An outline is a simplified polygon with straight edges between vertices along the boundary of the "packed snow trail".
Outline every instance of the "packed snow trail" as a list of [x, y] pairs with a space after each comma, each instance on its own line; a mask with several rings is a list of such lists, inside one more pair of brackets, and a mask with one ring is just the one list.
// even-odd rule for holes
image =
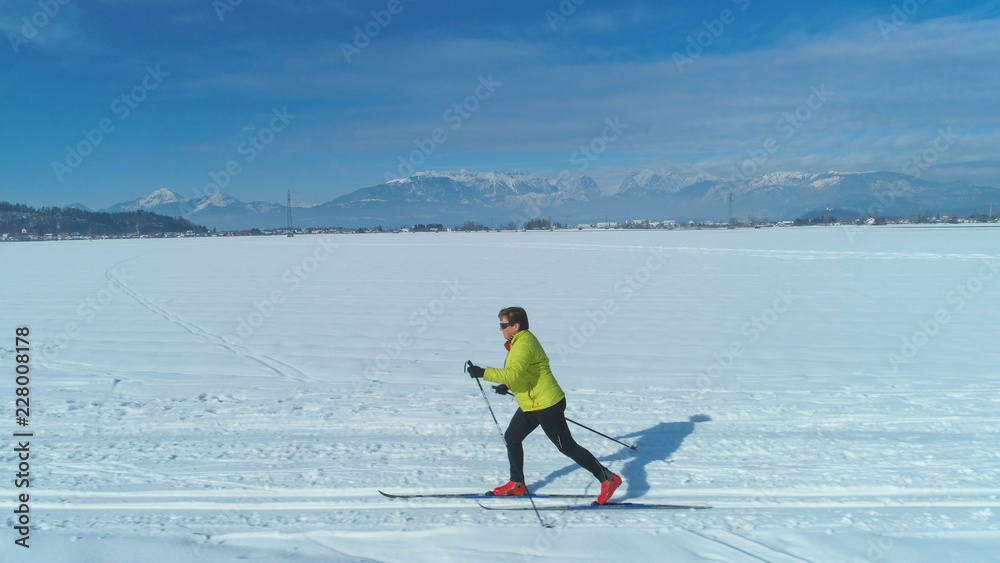
[[[997, 334], [1000, 330], [1000, 277], [991, 278], [996, 230], [875, 228], [852, 240], [836, 228], [739, 231], [599, 232], [343, 236], [332, 258], [291, 285], [282, 276], [300, 266], [318, 244], [312, 237], [70, 242], [1, 245], [5, 258], [24, 267], [0, 297], [0, 326], [32, 326], [32, 345], [32, 550], [0, 552], [16, 561], [124, 561], [136, 553], [153, 562], [265, 560], [311, 561], [617, 561], [624, 541], [637, 561], [990, 561], [1000, 549], [1000, 438]], [[506, 456], [478, 390], [460, 370], [466, 359], [497, 366], [505, 357], [494, 319], [500, 307], [524, 305], [568, 398], [567, 416], [637, 446], [637, 452], [575, 427], [573, 436], [625, 479], [615, 502], [707, 505], [711, 511], [546, 511], [547, 531], [529, 511], [485, 511], [471, 499], [386, 499], [377, 492], [482, 492], [508, 480]], [[598, 485], [536, 433], [525, 442], [528, 484], [531, 491], [598, 496]], [[115, 265], [128, 269], [128, 292], [106, 293]], [[489, 397], [502, 427], [516, 408], [509, 398]], [[15, 497], [10, 482], [0, 500], [10, 531]], [[510, 264], [530, 274], [530, 283], [509, 283]], [[12, 370], [13, 349], [3, 342], [0, 370]], [[12, 397], [11, 378], [2, 379], [0, 392]], [[490, 506], [523, 502], [490, 498]], [[14, 468], [11, 449], [0, 465]], [[565, 502], [538, 498], [539, 507]]]

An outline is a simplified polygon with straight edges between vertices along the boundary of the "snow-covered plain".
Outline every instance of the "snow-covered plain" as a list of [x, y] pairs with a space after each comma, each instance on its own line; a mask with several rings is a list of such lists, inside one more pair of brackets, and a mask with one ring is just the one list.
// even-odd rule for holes
[[[31, 328], [31, 549], [16, 546], [13, 437], [0, 455], [4, 530], [0, 552], [7, 561], [728, 561], [1000, 561], [1000, 351], [1000, 276], [996, 276], [1000, 228], [838, 228], [834, 227], [722, 231], [463, 233], [63, 242], [1, 245], [0, 362], [4, 427], [21, 431], [14, 423], [14, 331], [19, 325]], [[553, 529], [542, 528], [533, 512], [487, 512], [468, 500], [388, 500], [376, 491], [483, 491], [507, 480], [505, 451], [477, 387], [461, 370], [466, 359], [497, 367], [505, 356], [495, 313], [507, 305], [523, 305], [568, 397], [567, 416], [639, 446], [634, 452], [574, 426], [574, 436], [626, 480], [616, 500], [709, 504], [706, 511], [541, 512]], [[536, 432], [526, 443], [528, 483], [540, 492], [598, 492], [598, 485]], [[516, 408], [512, 400], [489, 394], [502, 424]]]

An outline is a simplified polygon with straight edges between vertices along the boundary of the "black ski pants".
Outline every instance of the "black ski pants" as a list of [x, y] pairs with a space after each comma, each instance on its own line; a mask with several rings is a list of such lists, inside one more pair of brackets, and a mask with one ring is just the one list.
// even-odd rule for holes
[[596, 458], [593, 454], [575, 442], [569, 430], [565, 416], [566, 402], [565, 397], [557, 404], [543, 410], [527, 412], [518, 409], [513, 416], [504, 435], [510, 464], [510, 481], [521, 483], [525, 482], [523, 468], [524, 459], [522, 442], [536, 427], [541, 426], [546, 435], [561, 452], [572, 459], [583, 468], [591, 472], [601, 482], [608, 478], [609, 472]]

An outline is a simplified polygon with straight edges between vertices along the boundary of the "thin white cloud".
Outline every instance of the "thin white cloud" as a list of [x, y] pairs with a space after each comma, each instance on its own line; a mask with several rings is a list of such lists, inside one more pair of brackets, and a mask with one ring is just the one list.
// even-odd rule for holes
[[[884, 169], [900, 171], [907, 159], [923, 150], [941, 128], [951, 127], [963, 136], [929, 168], [926, 175], [996, 184], [999, 158], [993, 156], [1000, 127], [996, 93], [1000, 88], [1000, 73], [991, 72], [1000, 56], [1000, 21], [971, 21], [954, 17], [903, 25], [885, 40], [875, 19], [820, 37], [800, 37], [779, 45], [748, 52], [714, 54], [710, 48], [679, 72], [670, 52], [653, 61], [570, 64], [554, 45], [540, 41], [441, 38], [387, 33], [374, 39], [350, 64], [345, 61], [339, 44], [353, 39], [348, 35], [293, 48], [279, 46], [266, 40], [226, 45], [175, 60], [176, 77], [162, 97], [238, 97], [242, 107], [287, 104], [303, 116], [296, 124], [295, 144], [304, 151], [382, 155], [388, 166], [436, 128], [446, 127], [443, 112], [474, 93], [479, 77], [491, 75], [503, 84], [437, 148], [437, 157], [459, 163], [465, 154], [493, 160], [496, 168], [510, 168], [530, 152], [554, 171], [570, 165], [571, 153], [601, 135], [604, 119], [622, 118], [630, 127], [585, 172], [610, 183], [628, 168], [651, 165], [706, 170], [723, 176], [773, 139], [780, 145], [759, 167], [763, 170], [794, 169], [807, 171]], [[814, 102], [816, 88], [833, 93], [785, 138], [790, 115]], [[599, 15], [580, 13], [581, 24]]]
[[0, 32], [6, 45], [2, 48], [9, 49], [17, 55], [31, 49], [37, 49], [45, 51], [78, 51], [93, 52], [99, 48], [99, 44], [87, 35], [83, 21], [84, 10], [74, 2], [63, 4], [55, 1], [44, 10], [37, 0], [4, 0], [0, 6]]

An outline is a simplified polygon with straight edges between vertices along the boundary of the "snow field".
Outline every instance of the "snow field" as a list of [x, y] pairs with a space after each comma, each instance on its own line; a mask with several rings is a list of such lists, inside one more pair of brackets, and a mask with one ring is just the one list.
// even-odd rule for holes
[[[851, 234], [834, 227], [740, 231], [465, 233], [72, 242], [0, 245], [6, 270], [0, 327], [31, 326], [33, 342], [32, 549], [5, 544], [1, 552], [12, 561], [113, 561], [138, 552], [146, 560], [225, 560], [520, 561], [620, 560], [626, 544], [634, 560], [719, 561], [990, 561], [999, 547], [1000, 465], [996, 334], [1000, 328], [995, 230], [983, 228], [874, 228]], [[616, 500], [710, 504], [713, 510], [692, 512], [541, 513], [556, 529], [543, 530], [533, 512], [485, 512], [468, 500], [386, 500], [375, 491], [482, 491], [506, 480], [506, 454], [478, 389], [461, 370], [466, 358], [482, 365], [502, 365], [504, 354], [495, 313], [514, 303], [524, 307], [568, 397], [567, 416], [639, 447], [634, 452], [574, 426], [573, 435], [627, 481]], [[598, 492], [598, 483], [564, 457], [538, 431], [525, 442], [529, 485], [541, 492]], [[510, 399], [489, 394], [504, 426], [516, 406]], [[0, 345], [0, 369], [11, 372], [13, 343]], [[10, 531], [13, 487], [1, 497]], [[0, 468], [14, 469], [14, 456], [6, 449]], [[5, 377], [0, 391], [11, 398], [13, 384]]]

